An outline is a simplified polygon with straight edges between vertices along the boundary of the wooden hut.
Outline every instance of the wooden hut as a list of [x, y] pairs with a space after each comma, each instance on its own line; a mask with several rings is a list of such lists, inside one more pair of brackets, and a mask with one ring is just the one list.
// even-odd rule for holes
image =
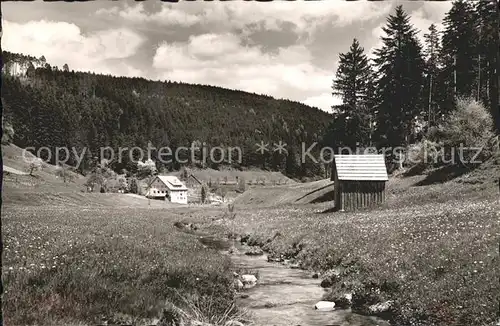
[[350, 211], [358, 209], [382, 204], [385, 200], [385, 186], [388, 179], [387, 170], [384, 156], [376, 154], [367, 154], [363, 155], [335, 155], [331, 179], [334, 183], [334, 190], [335, 210], [346, 211]]

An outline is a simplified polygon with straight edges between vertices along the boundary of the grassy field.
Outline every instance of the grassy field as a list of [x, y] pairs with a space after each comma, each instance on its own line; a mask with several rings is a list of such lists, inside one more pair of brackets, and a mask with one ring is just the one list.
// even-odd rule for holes
[[[2, 229], [4, 241], [3, 278], [5, 289], [3, 310], [5, 325], [46, 325], [95, 324], [107, 320], [111, 322], [149, 324], [153, 318], [160, 318], [167, 302], [183, 308], [197, 318], [220, 318], [233, 302], [231, 265], [227, 257], [222, 256], [200, 244], [195, 237], [175, 230], [173, 216], [160, 209], [134, 208], [44, 206], [28, 207], [10, 205], [3, 208], [2, 217]], [[186, 308], [185, 301], [190, 302], [190, 309]]]
[[[30, 175], [5, 174], [2, 192], [2, 233], [4, 245], [2, 277], [4, 284], [3, 308], [5, 325], [95, 325], [106, 321], [112, 324], [148, 325], [158, 319], [166, 321], [169, 315], [186, 320], [199, 320], [222, 326], [225, 320], [241, 315], [234, 307], [232, 266], [229, 259], [203, 246], [195, 237], [180, 232], [173, 226], [178, 217], [190, 210], [176, 205], [129, 194], [97, 193], [82, 193], [84, 177], [76, 177], [68, 184], [55, 176], [55, 166], [47, 165], [44, 169]], [[5, 165], [20, 170], [27, 170], [20, 156], [20, 149], [13, 146], [3, 146]]]
[[[119, 194], [79, 194], [86, 199], [79, 205], [67, 205], [68, 194], [59, 194], [62, 201], [57, 204], [30, 206], [12, 202], [3, 207], [2, 219], [5, 250], [3, 276], [6, 288], [4, 309], [5, 325], [37, 324], [42, 325], [91, 324], [103, 320], [144, 324], [161, 316], [167, 301], [183, 307], [179, 293], [199, 306], [190, 315], [220, 317], [233, 301], [231, 265], [228, 259], [204, 247], [193, 237], [175, 230], [173, 223], [180, 220], [197, 222], [203, 230], [222, 235], [233, 232], [249, 236], [248, 244], [261, 246], [274, 257], [281, 256], [299, 262], [303, 268], [322, 273], [325, 280], [333, 269], [340, 271], [340, 277], [331, 284], [327, 299], [336, 299], [345, 293], [353, 292], [353, 308], [362, 311], [369, 304], [387, 300], [396, 300], [390, 317], [399, 325], [492, 325], [496, 319], [499, 286], [498, 241], [500, 234], [500, 204], [495, 183], [473, 183], [454, 182], [437, 185], [409, 187], [410, 182], [421, 182], [422, 177], [390, 180], [387, 205], [377, 210], [351, 213], [330, 213], [330, 203], [265, 207], [237, 206], [235, 220], [216, 219], [225, 215], [219, 208], [173, 207], [168, 210], [145, 206], [143, 202], [130, 203], [128, 207], [117, 207]], [[100, 203], [101, 207], [89, 206], [92, 201]]]
[[[500, 236], [500, 204], [497, 179], [500, 174], [500, 165], [490, 162], [476, 170], [451, 176], [452, 181], [437, 183], [436, 178], [444, 176], [444, 171], [431, 171], [428, 175], [398, 176], [388, 182], [387, 203], [378, 209], [348, 213], [331, 212], [332, 203], [327, 201], [333, 189], [329, 180], [251, 189], [236, 199], [235, 220], [221, 218], [232, 216], [220, 208], [167, 206], [164, 202], [152, 201], [134, 195], [81, 193], [79, 181], [65, 185], [48, 171], [43, 171], [34, 176], [4, 176], [2, 223], [4, 250], [2, 277], [5, 285], [4, 314], [5, 325], [87, 325], [103, 322], [146, 324], [169, 314], [185, 314], [184, 318], [210, 321], [215, 325], [237, 313], [225, 314], [234, 302], [230, 259], [204, 247], [194, 236], [177, 231], [173, 225], [177, 221], [195, 222], [202, 230], [223, 236], [236, 232], [247, 239], [247, 243], [263, 247], [271, 256], [287, 258], [314, 272], [320, 272], [330, 290], [325, 299], [337, 300], [346, 293], [353, 293], [352, 308], [368, 314], [367, 305], [394, 299], [389, 317], [398, 326], [433, 326], [493, 326], [498, 319], [500, 265], [498, 261], [498, 247]], [[11, 157], [11, 165], [18, 160]]]
[[[330, 212], [330, 203], [311, 205], [286, 205], [264, 208], [236, 207], [236, 218], [232, 221], [211, 221], [200, 212], [191, 216], [189, 220], [202, 222], [206, 229], [216, 233], [235, 232], [247, 238], [247, 244], [261, 246], [273, 257], [283, 257], [299, 263], [303, 268], [322, 273], [322, 277], [329, 282], [330, 293], [325, 298], [338, 301], [345, 293], [353, 293], [352, 309], [367, 313], [369, 305], [390, 300], [395, 301], [387, 316], [397, 325], [447, 325], [495, 325], [498, 320], [500, 285], [498, 281], [500, 266], [498, 259], [500, 232], [500, 197], [496, 178], [499, 166], [494, 166], [484, 170], [475, 171], [449, 182], [438, 184], [410, 186], [414, 184], [426, 184], [425, 176], [392, 179], [389, 183], [388, 200], [385, 206], [375, 210], [348, 213]], [[336, 271], [337, 277], [332, 276], [332, 271]]]

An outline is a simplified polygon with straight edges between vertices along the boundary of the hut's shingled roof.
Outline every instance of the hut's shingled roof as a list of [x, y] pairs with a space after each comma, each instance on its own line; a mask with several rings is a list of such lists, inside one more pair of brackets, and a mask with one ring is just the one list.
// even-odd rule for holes
[[[374, 154], [367, 154], [363, 155], [334, 155], [334, 168], [338, 176], [338, 180], [367, 181], [387, 181], [388, 179], [387, 168], [386, 168], [384, 155]], [[333, 180], [334, 175], [332, 175]]]

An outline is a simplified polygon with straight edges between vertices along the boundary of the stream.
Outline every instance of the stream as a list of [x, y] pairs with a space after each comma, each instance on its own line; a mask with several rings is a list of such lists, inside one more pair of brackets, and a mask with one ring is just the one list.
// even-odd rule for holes
[[241, 252], [234, 254], [230, 254], [226, 251], [231, 245], [233, 241], [226, 241], [210, 237], [201, 236], [200, 241], [205, 245], [217, 249], [230, 256], [237, 269], [249, 270], [258, 275], [257, 285], [252, 288], [242, 290], [242, 296], [237, 299], [238, 306], [246, 309], [251, 313], [251, 317], [255, 324], [261, 326], [389, 326], [388, 322], [377, 318], [356, 314], [347, 309], [342, 309], [326, 312], [315, 310], [314, 306], [322, 297], [326, 290], [320, 287], [321, 279], [315, 279], [306, 271], [299, 269], [293, 269], [279, 263], [267, 262], [267, 255], [255, 256], [248, 256], [240, 249], [244, 248], [237, 242], [234, 246]]

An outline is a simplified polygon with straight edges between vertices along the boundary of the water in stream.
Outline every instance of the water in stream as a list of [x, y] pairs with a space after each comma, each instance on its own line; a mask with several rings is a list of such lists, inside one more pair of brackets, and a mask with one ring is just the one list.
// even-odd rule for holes
[[[258, 272], [259, 279], [256, 286], [250, 289], [243, 290], [244, 297], [238, 299], [238, 305], [249, 310], [256, 325], [263, 326], [374, 326], [389, 326], [387, 322], [376, 318], [364, 316], [353, 313], [349, 310], [337, 310], [329, 312], [321, 312], [314, 309], [314, 305], [320, 300], [325, 290], [321, 288], [319, 279], [313, 279], [308, 272], [298, 269], [292, 269], [282, 264], [267, 262], [267, 256], [248, 256], [241, 253], [231, 255], [231, 259], [237, 267]], [[203, 237], [201, 242], [208, 244], [211, 239]], [[215, 240], [219, 242], [216, 246], [221, 249], [220, 240]]]

